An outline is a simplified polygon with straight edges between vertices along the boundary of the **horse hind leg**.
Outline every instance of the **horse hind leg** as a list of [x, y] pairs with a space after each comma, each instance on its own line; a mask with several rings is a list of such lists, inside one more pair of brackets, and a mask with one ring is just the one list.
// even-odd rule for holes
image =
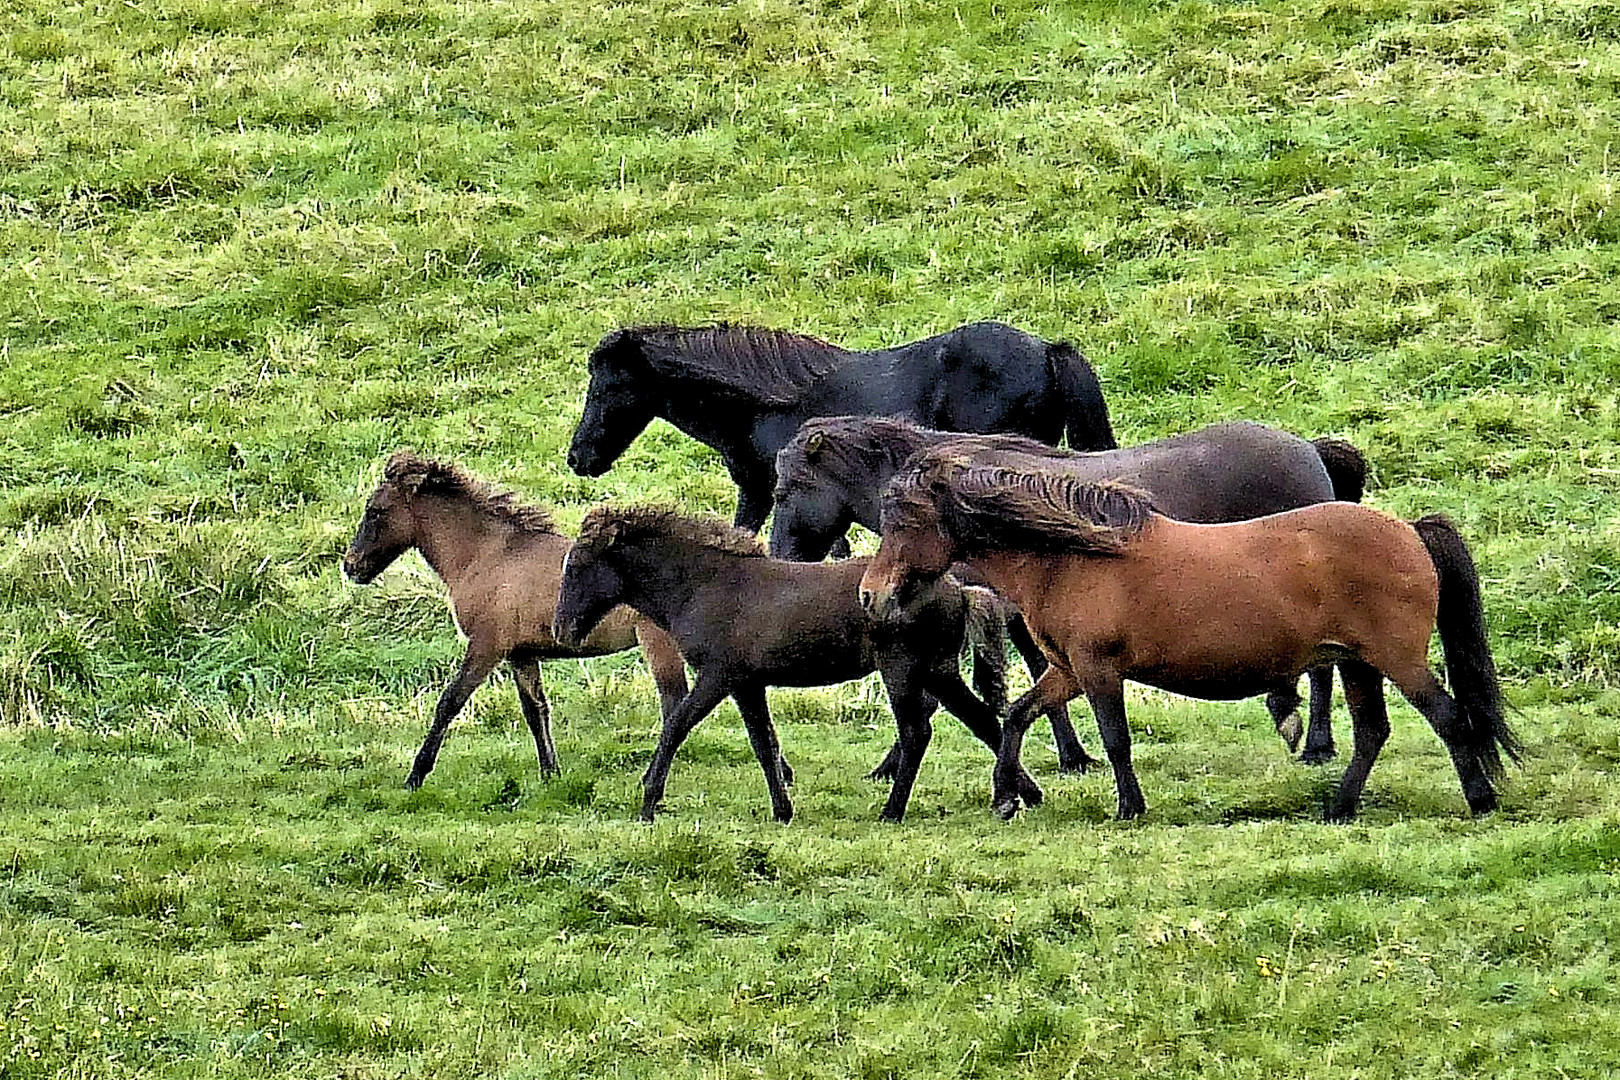
[[1353, 752], [1338, 791], [1326, 814], [1328, 821], [1345, 822], [1354, 818], [1366, 780], [1390, 731], [1383, 691], [1383, 676], [1376, 668], [1359, 661], [1343, 661], [1340, 668], [1353, 727]]
[[1296, 751], [1304, 731], [1298, 713], [1301, 699], [1294, 684], [1285, 684], [1272, 689], [1266, 696], [1266, 705], [1273, 719], [1275, 728], [1291, 754]]
[[1411, 704], [1421, 712], [1444, 743], [1453, 762], [1471, 812], [1477, 815], [1492, 812], [1497, 808], [1497, 798], [1493, 785], [1476, 752], [1457, 703], [1425, 666], [1421, 674], [1400, 681], [1396, 684]]
[[560, 768], [551, 732], [549, 704], [544, 692], [539, 661], [532, 658], [512, 661], [514, 680], [524, 717], [534, 739], [542, 778], [559, 775]]

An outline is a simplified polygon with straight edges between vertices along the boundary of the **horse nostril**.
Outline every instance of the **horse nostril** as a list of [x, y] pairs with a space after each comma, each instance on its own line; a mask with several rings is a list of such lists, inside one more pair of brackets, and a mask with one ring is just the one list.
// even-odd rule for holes
[[872, 591], [862, 586], [859, 590], [859, 600], [863, 610], [869, 614], [872, 612], [875, 599]]

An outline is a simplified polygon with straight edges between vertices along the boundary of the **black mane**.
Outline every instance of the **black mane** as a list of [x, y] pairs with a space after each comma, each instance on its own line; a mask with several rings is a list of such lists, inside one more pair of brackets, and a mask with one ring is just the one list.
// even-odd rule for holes
[[621, 329], [605, 336], [592, 353], [592, 362], [629, 346], [637, 346], [646, 364], [658, 374], [698, 379], [773, 406], [791, 406], [812, 383], [846, 363], [853, 353], [815, 337], [771, 329], [723, 324], [708, 327], [686, 328], [669, 325], [651, 325]]
[[650, 536], [694, 543], [729, 554], [747, 557], [766, 557], [757, 536], [712, 516], [687, 514], [676, 508], [658, 505], [629, 505], [625, 506], [598, 506], [589, 512], [582, 523], [577, 542], [585, 548], [601, 550], [617, 540]]

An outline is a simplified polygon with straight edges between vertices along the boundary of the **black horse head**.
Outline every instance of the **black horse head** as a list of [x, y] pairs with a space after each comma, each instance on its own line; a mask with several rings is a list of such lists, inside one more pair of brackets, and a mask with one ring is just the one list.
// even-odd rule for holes
[[588, 367], [590, 378], [583, 412], [567, 453], [567, 464], [578, 476], [595, 477], [605, 473], [654, 417], [656, 408], [643, 389], [645, 367], [639, 330], [632, 328], [613, 331], [601, 339], [589, 357]]

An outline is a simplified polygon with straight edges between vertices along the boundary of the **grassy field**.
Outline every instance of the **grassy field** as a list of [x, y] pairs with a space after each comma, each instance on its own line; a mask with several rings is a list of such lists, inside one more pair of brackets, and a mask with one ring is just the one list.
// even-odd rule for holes
[[[0, 1077], [221, 1076], [1595, 1076], [1620, 1064], [1612, 942], [1620, 936], [1620, 685], [1620, 216], [1612, 161], [1620, 104], [1620, 8], [1606, 0], [1043, 4], [1023, 0], [585, 4], [276, 0], [14, 0], [0, 24]], [[1130, 698], [1148, 817], [1117, 825], [1109, 777], [1059, 778], [1044, 745], [1029, 752], [1048, 804], [1007, 825], [988, 814], [988, 757], [943, 717], [905, 826], [880, 826], [881, 790], [860, 779], [892, 732], [875, 684], [772, 697], [798, 783], [791, 827], [770, 824], [763, 783], [729, 704], [699, 730], [673, 770], [669, 813], [651, 828], [630, 821], [657, 721], [652, 683], [634, 656], [548, 668], [565, 776], [543, 784], [507, 678], [476, 694], [422, 792], [399, 788], [459, 645], [431, 573], [413, 555], [365, 591], [342, 582], [336, 563], [385, 454], [408, 444], [553, 504], [570, 525], [601, 498], [651, 497], [730, 514], [734, 492], [715, 455], [657, 424], [602, 481], [574, 478], [563, 464], [592, 342], [625, 322], [739, 319], [868, 346], [923, 336], [981, 317], [1073, 340], [1093, 358], [1126, 442], [1238, 416], [1355, 440], [1373, 463], [1373, 505], [1455, 516], [1479, 558], [1499, 661], [1532, 754], [1492, 819], [1470, 821], [1440, 743], [1403, 704], [1356, 826], [1326, 828], [1318, 811], [1338, 772], [1288, 761], [1259, 702], [1206, 706], [1141, 692]]]

